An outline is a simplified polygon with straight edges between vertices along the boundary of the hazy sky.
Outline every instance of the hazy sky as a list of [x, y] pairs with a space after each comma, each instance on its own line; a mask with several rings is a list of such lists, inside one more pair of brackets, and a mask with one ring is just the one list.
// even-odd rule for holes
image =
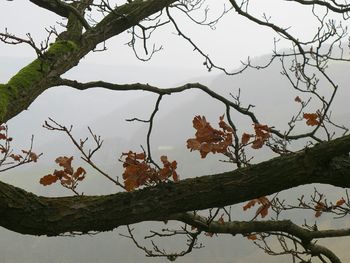
[[[150, 82], [159, 85], [172, 85], [201, 76], [201, 81], [207, 72], [203, 64], [204, 59], [196, 53], [186, 41], [176, 35], [173, 27], [168, 25], [155, 33], [149, 44], [163, 45], [164, 50], [156, 54], [150, 62], [144, 63], [136, 59], [131, 49], [126, 45], [130, 38], [129, 34], [123, 34], [107, 42], [108, 51], [89, 54], [81, 61], [82, 67], [73, 69], [69, 74], [84, 80], [94, 80], [101, 79], [115, 81], [119, 83], [130, 82]], [[93, 238], [85, 237], [70, 239], [66, 244], [63, 239], [28, 237], [6, 232], [7, 238], [0, 239], [0, 262], [24, 262], [26, 258], [43, 260], [35, 262], [52, 262], [50, 251], [62, 257], [69, 257], [66, 262], [78, 262], [82, 260], [81, 254], [95, 263], [102, 256], [102, 262], [114, 262], [121, 258], [129, 259], [129, 262], [146, 262], [144, 255], [131, 246], [129, 241], [121, 238], [114, 232], [99, 235]], [[270, 53], [273, 48], [273, 38], [277, 36], [272, 34], [271, 30], [257, 26], [232, 11], [220, 21], [215, 30], [197, 26], [175, 13], [180, 27], [220, 66], [233, 69], [239, 66], [241, 60], [245, 60], [248, 55], [252, 57]], [[82, 92], [59, 88], [53, 88], [41, 95], [31, 107], [31, 111], [25, 111], [15, 118], [12, 133], [19, 136], [23, 143], [28, 141], [33, 130], [41, 128], [44, 119], [71, 110], [70, 118], [65, 124], [76, 124], [86, 117], [95, 118], [99, 115], [118, 109], [120, 102], [127, 103], [124, 96], [108, 91]], [[37, 43], [46, 39], [46, 28], [53, 26], [60, 27], [56, 22], [62, 22], [61, 18], [50, 12], [36, 6], [28, 1], [21, 0], [7, 1], [2, 0], [0, 4], [0, 31], [4, 32], [6, 27], [9, 32], [23, 38], [29, 32]], [[291, 27], [290, 32], [296, 34], [296, 38], [310, 37], [315, 31], [315, 21], [312, 17], [311, 7], [301, 7], [297, 4], [286, 1], [270, 0], [251, 0], [251, 10], [261, 17], [265, 13], [272, 21], [277, 21], [284, 27]], [[4, 82], [20, 68], [37, 55], [30, 47], [23, 45], [13, 46], [0, 43], [0, 82]], [[190, 256], [178, 262], [204, 262], [212, 257], [223, 258], [222, 262], [233, 262], [231, 257], [236, 257], [236, 262], [252, 262], [262, 256], [262, 252], [253, 248], [251, 253], [245, 251], [247, 258], [237, 258], [241, 248], [248, 249], [253, 247], [246, 243], [238, 244], [226, 242], [222, 248], [218, 245], [216, 250], [207, 249], [202, 256]], [[208, 4], [215, 15], [221, 11], [225, 3], [228, 8], [230, 2], [222, 0], [209, 0]], [[23, 174], [12, 180], [24, 181], [22, 184], [31, 184], [33, 188], [40, 188], [36, 180]], [[16, 66], [8, 70], [6, 64], [1, 61], [4, 56], [12, 58], [18, 58]], [[38, 144], [43, 143], [46, 130], [42, 129], [34, 142]], [[46, 99], [49, 92], [55, 92], [58, 98], [52, 101]], [[268, 262], [280, 262], [277, 258], [266, 258]], [[281, 41], [279, 47], [283, 48], [288, 47], [285, 42]], [[75, 105], [75, 108], [68, 109], [65, 104]], [[110, 119], [114, 123], [121, 120], [115, 120], [113, 115]], [[221, 73], [215, 70], [210, 76]], [[115, 132], [116, 136], [120, 131], [120, 127]], [[62, 262], [60, 257], [54, 262]], [[97, 67], [96, 64], [109, 65]], [[149, 111], [154, 106], [150, 103]], [[24, 247], [28, 253], [22, 252]], [[88, 123], [85, 118], [83, 124]], [[96, 247], [99, 253], [94, 252]]]
[[[201, 47], [205, 53], [209, 54], [218, 65], [231, 69], [240, 65], [239, 61], [244, 60], [249, 56], [253, 57], [271, 52], [273, 45], [273, 35], [271, 30], [257, 26], [243, 17], [231, 11], [216, 25], [216, 30], [212, 30], [207, 27], [199, 27], [189, 22], [183, 15], [179, 16], [177, 12], [173, 13], [184, 33], [188, 34]], [[60, 27], [56, 22], [62, 22], [61, 18], [50, 12], [36, 6], [28, 1], [1, 1], [0, 31], [6, 28], [12, 33], [22, 37], [27, 33], [31, 33], [32, 37], [38, 42], [44, 40], [47, 34], [44, 29], [54, 25], [60, 31]], [[157, 46], [163, 46], [164, 50], [156, 55], [148, 64], [150, 66], [176, 68], [181, 72], [181, 70], [194, 69], [201, 74], [207, 72], [202, 65], [204, 59], [194, 52], [192, 47], [184, 40], [176, 35], [173, 27], [169, 25], [156, 32], [151, 40], [150, 47], [153, 41]], [[297, 39], [311, 34], [315, 28], [310, 9], [293, 4], [275, 0], [267, 0], [265, 1], [252, 1], [251, 10], [261, 18], [265, 12], [266, 17], [271, 17], [272, 21], [276, 21], [284, 27], [291, 27], [291, 32], [296, 34]], [[124, 34], [107, 42], [108, 52], [99, 52], [88, 55], [84, 62], [91, 63], [120, 65], [130, 64], [135, 65], [145, 64], [136, 59], [131, 50], [125, 43], [129, 42], [130, 35]], [[14, 47], [0, 44], [0, 56], [17, 56], [21, 57], [36, 56], [32, 49], [23, 45]], [[224, 6], [229, 7], [230, 2], [222, 0], [210, 0], [206, 2], [210, 8], [209, 16], [214, 17], [223, 10]], [[280, 48], [286, 47], [286, 43], [280, 42]], [[199, 18], [203, 13], [198, 13]], [[174, 79], [179, 78], [174, 75]]]

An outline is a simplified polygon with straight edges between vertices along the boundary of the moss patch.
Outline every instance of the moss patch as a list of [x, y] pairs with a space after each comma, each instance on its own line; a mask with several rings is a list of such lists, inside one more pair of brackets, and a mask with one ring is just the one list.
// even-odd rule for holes
[[57, 56], [62, 55], [66, 53], [74, 51], [78, 49], [78, 45], [74, 42], [72, 41], [62, 40], [58, 40], [50, 46], [49, 50], [44, 54], [47, 56]]
[[48, 51], [44, 54], [43, 58], [39, 58], [35, 60], [31, 63], [22, 69], [13, 77], [9, 80], [8, 85], [12, 96], [17, 97], [19, 89], [24, 89], [28, 88], [35, 82], [40, 80], [43, 76], [45, 74], [49, 71], [53, 59], [68, 53], [77, 49], [78, 48], [77, 44], [72, 41], [57, 41], [56, 43], [52, 44]]
[[31, 86], [32, 83], [41, 79], [43, 75], [43, 73], [47, 72], [48, 68], [48, 66], [45, 62], [40, 59], [37, 59], [22, 69], [13, 77], [9, 80], [8, 85], [9, 91], [11, 94], [11, 96], [17, 97], [19, 89], [25, 89]]
[[5, 84], [0, 84], [0, 124], [1, 124], [7, 111], [8, 99], [8, 97], [7, 88]]
[[50, 46], [49, 50], [43, 54], [43, 56], [35, 60], [23, 68], [15, 75], [11, 78], [7, 84], [0, 84], [0, 122], [5, 119], [7, 111], [11, 111], [12, 115], [18, 113], [30, 104], [36, 96], [32, 94], [40, 94], [42, 91], [39, 86], [35, 84], [44, 79], [58, 60], [72, 52], [79, 49], [78, 45], [73, 41], [59, 40]]

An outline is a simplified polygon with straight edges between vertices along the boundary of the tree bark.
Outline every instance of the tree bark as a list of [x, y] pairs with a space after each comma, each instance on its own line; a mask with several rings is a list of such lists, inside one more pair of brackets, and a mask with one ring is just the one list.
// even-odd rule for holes
[[326, 142], [297, 153], [275, 158], [249, 167], [224, 173], [188, 179], [175, 183], [163, 183], [156, 186], [128, 193], [124, 192], [111, 195], [101, 196], [63, 197], [54, 198], [40, 197], [5, 183], [0, 183], [0, 225], [10, 230], [24, 234], [53, 236], [68, 232], [109, 231], [121, 225], [131, 224], [144, 221], [169, 219], [174, 214], [194, 210], [198, 210], [235, 204], [262, 196], [271, 194], [301, 185], [315, 183], [323, 183], [343, 187], [350, 187], [350, 135], [330, 142]]

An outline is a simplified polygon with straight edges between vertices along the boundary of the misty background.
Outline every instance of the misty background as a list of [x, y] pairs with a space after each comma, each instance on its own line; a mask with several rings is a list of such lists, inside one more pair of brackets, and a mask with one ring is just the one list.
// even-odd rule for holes
[[[88, 172], [86, 179], [81, 183], [77, 190], [86, 194], [104, 194], [117, 192], [116, 188], [81, 161], [79, 154], [65, 134], [46, 130], [41, 126], [49, 117], [66, 126], [73, 125], [73, 135], [78, 139], [88, 137], [88, 126], [105, 141], [95, 160], [100, 167], [112, 176], [121, 178], [122, 168], [118, 159], [122, 153], [131, 150], [140, 152], [145, 145], [148, 125], [144, 123], [125, 121], [131, 118], [148, 119], [153, 110], [157, 95], [144, 92], [115, 92], [102, 89], [79, 91], [66, 87], [56, 87], [42, 93], [29, 108], [8, 122], [9, 134], [14, 138], [13, 145], [15, 151], [29, 148], [31, 135], [34, 135], [34, 152], [43, 154], [38, 163], [29, 164], [1, 175], [1, 180], [40, 195], [51, 196], [72, 194], [58, 185], [44, 187], [38, 183], [40, 178], [58, 168], [54, 161], [57, 156], [74, 156], [73, 167], [83, 166]], [[144, 63], [137, 60], [125, 44], [128, 40], [127, 33], [107, 42], [108, 52], [98, 52], [90, 54], [64, 76], [82, 81], [101, 80], [119, 83], [147, 83], [160, 87], [172, 87], [191, 82], [201, 82], [227, 98], [241, 90], [242, 103], [256, 105], [254, 110], [259, 118], [270, 126], [282, 127], [298, 109], [298, 104], [294, 102], [296, 94], [282, 75], [279, 63], [272, 64], [270, 68], [262, 71], [248, 70], [240, 75], [229, 77], [217, 71], [208, 73], [202, 64], [203, 58], [194, 53], [189, 45], [168, 30], [160, 31], [155, 37], [155, 43], [164, 44], [164, 50], [156, 55], [150, 62]], [[194, 136], [195, 131], [192, 126], [192, 120], [195, 115], [204, 115], [215, 128], [220, 117], [225, 111], [225, 106], [199, 91], [193, 90], [164, 97], [155, 120], [151, 141], [154, 160], [165, 154], [171, 160], [177, 160], [180, 179], [231, 170], [233, 166], [220, 162], [221, 156], [211, 155], [202, 161], [198, 152], [190, 153], [186, 147], [186, 140]], [[0, 228], [0, 262], [165, 262], [163, 258], [147, 258], [130, 240], [118, 235], [127, 231], [121, 227], [114, 231], [91, 236], [59, 237], [35, 237], [22, 235]], [[240, 68], [240, 61], [251, 55], [256, 63], [265, 62], [271, 51], [272, 38], [270, 32], [248, 23], [244, 26], [230, 26], [241, 25], [244, 19], [229, 14], [225, 16], [215, 30], [208, 29], [192, 30], [183, 20], [183, 25], [208, 53], [213, 55], [215, 62], [230, 69]], [[289, 258], [263, 256], [263, 252], [255, 247], [252, 242], [242, 237], [219, 236], [210, 238], [205, 236], [200, 240], [206, 247], [177, 260], [177, 262], [286, 262]], [[42, 40], [47, 35], [43, 27], [55, 24], [60, 18], [27, 2], [14, 1], [1, 3], [0, 29], [7, 27], [10, 32], [22, 35], [30, 31], [34, 39]], [[350, 95], [348, 74], [350, 66], [344, 63], [333, 63], [329, 69], [341, 88], [333, 104], [333, 118], [343, 125], [350, 126], [350, 110], [347, 105]], [[20, 69], [34, 59], [35, 55], [30, 48], [23, 46], [11, 46], [0, 44], [0, 82], [4, 83]], [[302, 34], [311, 34], [312, 23], [305, 24], [303, 17], [309, 16], [309, 10], [296, 8], [298, 20], [289, 11], [287, 17], [273, 1], [267, 1], [264, 9], [273, 6], [273, 17], [282, 23], [295, 22], [293, 30], [297, 32], [302, 28]], [[347, 248], [350, 238], [338, 238], [326, 244], [341, 256], [345, 263], [350, 258]], [[238, 127], [238, 132], [252, 132], [251, 121], [232, 111], [232, 118]], [[159, 223], [143, 223], [134, 227], [140, 241], [150, 229], [163, 228]], [[280, 195], [294, 201], [303, 193], [310, 194], [310, 186], [296, 188]], [[272, 158], [272, 152], [264, 150], [247, 152], [254, 156], [253, 163]], [[184, 240], [157, 241], [170, 251], [185, 245]], [[319, 227], [343, 226], [344, 221], [333, 222], [332, 217], [323, 216]], [[305, 217], [311, 224], [315, 219], [313, 214], [293, 213], [293, 217], [301, 225]], [[243, 214], [241, 203], [233, 208], [234, 220], [249, 218], [249, 214]], [[337, 198], [345, 192], [330, 187], [317, 186], [329, 193], [330, 198]], [[19, 20], [10, 17], [14, 9]], [[208, 36], [219, 41], [207, 41]], [[281, 43], [280, 48], [287, 48]]]

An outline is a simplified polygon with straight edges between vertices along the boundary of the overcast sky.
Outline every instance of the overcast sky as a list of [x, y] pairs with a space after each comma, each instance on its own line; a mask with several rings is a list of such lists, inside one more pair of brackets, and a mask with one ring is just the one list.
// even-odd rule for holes
[[[240, 61], [245, 59], [249, 56], [253, 57], [271, 52], [273, 45], [273, 39], [276, 35], [272, 34], [271, 30], [257, 26], [246, 19], [231, 11], [220, 22], [213, 31], [207, 27], [199, 27], [190, 22], [182, 15], [178, 17], [177, 13], [173, 13], [184, 33], [188, 34], [202, 48], [205, 53], [209, 54], [218, 65], [231, 69], [240, 65]], [[56, 22], [62, 22], [61, 18], [50, 12], [36, 6], [28, 1], [1, 1], [0, 30], [8, 29], [8, 31], [23, 38], [29, 32], [37, 43], [45, 39], [47, 34], [44, 29], [54, 25], [58, 30], [62, 30]], [[202, 64], [204, 59], [194, 52], [192, 47], [184, 40], [176, 35], [173, 27], [169, 25], [156, 32], [151, 40], [158, 46], [163, 46], [164, 50], [156, 55], [148, 64], [150, 66], [175, 68], [179, 70], [178, 75], [183, 70], [194, 69], [200, 74], [204, 74], [206, 71]], [[311, 35], [315, 29], [310, 8], [301, 7], [295, 4], [272, 0], [258, 1], [251, 4], [251, 10], [261, 17], [264, 13], [274, 21], [278, 22], [284, 27], [291, 27], [291, 32], [296, 34], [297, 39]], [[121, 65], [143, 65], [144, 63], [137, 60], [129, 47], [124, 44], [129, 41], [130, 35], [124, 34], [107, 42], [108, 51], [89, 54], [83, 62], [90, 63]], [[32, 49], [23, 45], [14, 47], [0, 44], [0, 56], [26, 57], [35, 55]], [[230, 2], [222, 0], [209, 0], [208, 5], [210, 9], [209, 15], [213, 18], [223, 10], [224, 6], [229, 7]], [[287, 46], [285, 42], [280, 42], [279, 47], [282, 48]], [[174, 79], [179, 77], [174, 75]]]
[[[130, 38], [129, 34], [123, 34], [112, 39], [107, 42], [108, 51], [92, 53], [82, 60], [83, 67], [74, 69], [70, 74], [85, 80], [108, 79], [119, 83], [130, 82], [150, 82], [159, 85], [174, 85], [200, 76], [202, 81], [208, 73], [203, 65], [204, 59], [193, 51], [192, 47], [183, 39], [176, 35], [173, 26], [166, 26], [156, 32], [151, 40], [150, 44], [162, 45], [164, 50], [156, 54], [150, 62], [145, 63], [136, 59], [131, 49], [126, 45]], [[239, 66], [241, 60], [245, 60], [249, 56], [253, 57], [263, 55], [271, 52], [275, 35], [268, 29], [259, 27], [232, 11], [219, 21], [215, 31], [205, 27], [198, 27], [184, 18], [175, 14], [179, 25], [217, 64], [230, 70]], [[7, 1], [1, 0], [0, 5], [0, 31], [4, 32], [6, 27], [9, 32], [23, 38], [29, 32], [37, 43], [44, 40], [48, 34], [44, 29], [53, 26], [61, 30], [57, 22], [62, 22], [61, 18], [46, 10], [39, 8], [28, 1], [20, 0]], [[267, 17], [271, 17], [271, 21], [281, 23], [282, 27], [291, 27], [291, 32], [298, 38], [310, 37], [316, 30], [310, 7], [301, 7], [297, 4], [286, 1], [270, 0], [251, 0], [252, 11], [261, 16], [265, 13]], [[66, 121], [68, 125], [75, 122], [81, 122], [87, 116], [92, 118], [117, 108], [120, 101], [126, 104], [127, 100], [116, 93], [108, 91], [83, 92], [70, 90], [69, 99], [65, 99], [64, 103], [77, 105], [84, 102], [88, 105], [86, 109], [75, 107], [71, 114], [72, 119]], [[35, 52], [30, 47], [23, 45], [13, 46], [0, 43], [0, 82], [5, 82], [20, 68], [36, 56]], [[99, 250], [106, 248], [111, 258], [100, 262], [114, 262], [121, 258], [133, 260], [129, 253], [130, 249], [130, 242], [123, 246], [114, 231], [112, 241], [105, 245], [98, 243], [107, 235], [99, 235], [91, 241], [93, 249], [97, 246]], [[31, 133], [22, 128], [42, 127], [43, 119], [33, 119], [33, 110], [23, 112], [20, 116], [16, 116], [12, 135], [20, 137], [23, 145], [30, 137]], [[67, 98], [67, 89], [55, 88], [49, 90], [59, 95], [54, 102], [46, 100], [45, 94], [40, 96], [35, 103], [36, 112], [47, 113], [43, 118], [52, 117], [55, 112], [50, 112], [50, 107], [55, 109], [58, 113], [68, 110], [58, 98]], [[21, 247], [26, 247], [28, 251], [38, 253], [29, 257], [43, 260], [38, 262], [49, 262], [53, 260], [48, 252], [46, 261], [41, 245], [45, 248], [48, 241], [53, 242], [47, 246], [55, 252], [57, 247], [62, 247], [63, 240], [55, 246], [56, 239], [52, 239], [27, 237], [27, 242]], [[11, 238], [0, 239], [7, 244], [0, 244], [0, 262], [23, 262], [28, 255], [22, 252], [18, 253], [21, 249], [13, 251], [5, 248], [12, 247], [24, 238], [11, 232]], [[95, 253], [94, 249], [88, 252], [84, 244], [78, 244], [80, 239], [76, 238], [72, 246], [66, 245], [66, 251], [70, 251], [76, 257], [83, 255], [89, 256], [92, 261], [97, 262], [94, 257], [107, 256], [102, 253]], [[222, 10], [225, 3], [228, 8], [230, 2], [223, 0], [207, 0], [214, 16]], [[226, 262], [231, 262], [238, 252], [232, 251], [231, 243], [226, 243], [221, 252]], [[17, 59], [18, 65], [8, 71], [6, 64], [1, 61], [3, 56]], [[245, 258], [235, 262], [252, 262], [261, 256], [260, 251], [255, 250]], [[17, 180], [28, 182], [38, 188], [38, 182], [27, 176], [17, 176]], [[206, 255], [215, 256], [209, 248], [201, 257], [195, 258], [200, 262], [207, 260]], [[280, 41], [279, 48], [291, 47], [285, 42]], [[43, 138], [39, 134], [36, 138], [35, 143], [39, 144]], [[190, 256], [179, 262], [192, 262]], [[144, 258], [143, 254], [138, 256], [138, 262], [142, 262]], [[93, 108], [91, 105], [96, 103], [103, 106]], [[221, 72], [215, 71], [208, 75], [213, 76]], [[132, 247], [132, 254], [139, 253]], [[68, 258], [67, 262], [75, 262], [72, 258]], [[278, 258], [272, 258], [273, 262], [278, 262]], [[107, 66], [97, 68], [96, 64]], [[151, 70], [146, 71], [144, 66]], [[244, 243], [244, 248], [249, 247]], [[81, 116], [77, 115], [81, 110]]]

